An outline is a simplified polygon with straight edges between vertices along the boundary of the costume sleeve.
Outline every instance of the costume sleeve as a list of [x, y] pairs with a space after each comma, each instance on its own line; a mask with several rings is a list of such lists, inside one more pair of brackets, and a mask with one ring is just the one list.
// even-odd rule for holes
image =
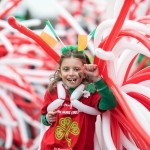
[[44, 125], [49, 126], [51, 125], [47, 122], [46, 117], [46, 115], [41, 115], [41, 120]]
[[45, 92], [43, 104], [41, 110], [41, 120], [44, 125], [49, 126], [51, 125], [47, 122], [46, 118], [47, 110], [48, 105], [52, 102], [51, 97], [51, 95], [49, 91], [48, 90]]
[[98, 108], [101, 110], [108, 110], [116, 107], [117, 105], [117, 101], [114, 95], [108, 86], [104, 81], [101, 77], [101, 79], [99, 81], [95, 82], [95, 84], [97, 88], [98, 93], [102, 96], [101, 97], [100, 100], [98, 104]]
[[44, 115], [42, 114], [47, 114], [47, 109], [48, 105], [52, 102], [51, 97], [51, 95], [49, 91], [48, 90], [45, 92], [43, 104], [41, 110], [41, 114]]

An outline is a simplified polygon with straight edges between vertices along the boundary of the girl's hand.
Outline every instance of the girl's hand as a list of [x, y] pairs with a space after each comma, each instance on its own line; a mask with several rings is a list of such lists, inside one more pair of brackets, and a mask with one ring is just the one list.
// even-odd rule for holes
[[84, 69], [84, 73], [87, 75], [95, 82], [101, 79], [100, 75], [99, 74], [98, 66], [95, 64], [84, 64], [84, 68], [82, 69]]
[[46, 115], [46, 119], [49, 124], [51, 124], [55, 122], [56, 120], [56, 116], [57, 112], [55, 111], [49, 111]]

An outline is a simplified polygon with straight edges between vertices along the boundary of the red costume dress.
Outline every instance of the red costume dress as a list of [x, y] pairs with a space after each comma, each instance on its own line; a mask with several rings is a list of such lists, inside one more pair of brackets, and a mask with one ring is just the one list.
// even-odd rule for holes
[[[80, 111], [71, 104], [69, 92], [66, 89], [66, 97], [64, 100], [63, 104], [59, 106], [56, 110], [57, 111], [56, 122], [51, 125], [45, 132], [42, 138], [41, 147], [40, 145], [40, 150], [94, 150], [94, 137], [95, 129], [96, 115], [92, 115]], [[113, 94], [103, 79], [100, 80], [96, 82], [95, 81], [96, 88], [97, 86], [97, 91], [93, 93], [90, 93], [89, 97], [87, 98], [83, 96], [79, 99], [80, 102], [95, 109], [99, 111], [104, 111], [116, 107], [117, 103], [117, 102]], [[45, 117], [47, 113], [47, 111], [48, 105], [55, 101], [58, 98], [57, 87], [52, 95], [47, 89], [46, 93], [45, 93], [43, 105], [41, 111], [41, 119], [44, 125], [49, 125], [46, 120]], [[88, 111], [86, 110], [86, 112], [90, 112]]]
[[[66, 98], [62, 106], [58, 107], [56, 111], [57, 111], [57, 114], [56, 121], [45, 133], [42, 140], [41, 145], [41, 150], [88, 150], [93, 150], [94, 148], [94, 138], [95, 128], [96, 116], [94, 115], [90, 115], [83, 112], [80, 112], [74, 107], [70, 104], [70, 96], [67, 92], [66, 97]], [[83, 97], [83, 95], [80, 99], [80, 102], [89, 106], [91, 106], [97, 109], [98, 101], [99, 103], [100, 96], [98, 92], [94, 92], [96, 93], [92, 94], [87, 98]], [[44, 97], [44, 101], [43, 106], [41, 112], [41, 114], [46, 114], [47, 112], [47, 107], [50, 103], [58, 98], [57, 93], [56, 91], [55, 94], [50, 94], [47, 90], [46, 93]]]

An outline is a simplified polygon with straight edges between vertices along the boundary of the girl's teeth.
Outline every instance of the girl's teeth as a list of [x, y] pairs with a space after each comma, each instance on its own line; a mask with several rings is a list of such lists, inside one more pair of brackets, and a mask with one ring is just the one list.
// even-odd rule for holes
[[71, 82], [75, 83], [76, 82], [72, 80]]

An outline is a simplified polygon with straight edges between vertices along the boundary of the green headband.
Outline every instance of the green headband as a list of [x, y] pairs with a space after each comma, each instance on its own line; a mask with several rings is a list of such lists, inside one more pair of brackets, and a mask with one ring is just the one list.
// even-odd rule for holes
[[75, 50], [82, 53], [83, 54], [84, 54], [84, 50], [78, 51], [78, 46], [77, 46], [70, 45], [66, 46], [62, 48], [61, 47], [61, 52], [62, 54], [66, 53], [66, 52], [71, 50]]

